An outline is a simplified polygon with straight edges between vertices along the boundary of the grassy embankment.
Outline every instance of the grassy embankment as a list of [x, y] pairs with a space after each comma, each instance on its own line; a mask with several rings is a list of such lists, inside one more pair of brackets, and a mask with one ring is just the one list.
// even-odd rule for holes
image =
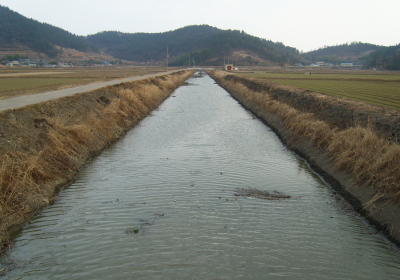
[[13, 68], [9, 67], [0, 70], [0, 99], [9, 98], [22, 95], [32, 94], [83, 85], [98, 82], [103, 82], [111, 80], [120, 79], [156, 73], [165, 71], [164, 69], [157, 67], [143, 69], [140, 67], [131, 67], [115, 68], [111, 67], [59, 68], [31, 68], [25, 67]]
[[10, 232], [14, 231], [34, 213], [52, 201], [60, 188], [71, 182], [79, 169], [93, 156], [119, 138], [166, 99], [174, 90], [194, 73], [186, 71], [181, 71], [169, 75], [150, 78], [108, 87], [90, 92], [41, 103], [14, 110], [10, 110], [0, 113], [0, 140], [2, 144], [0, 151], [0, 245], [5, 242]]
[[363, 75], [356, 72], [346, 73], [318, 73], [312, 72], [312, 75], [301, 73], [279, 73], [257, 72], [241, 73], [241, 75], [249, 77], [265, 79], [278, 84], [285, 85], [326, 94], [333, 96], [341, 97], [364, 102], [374, 105], [378, 105], [400, 110], [400, 75], [387, 74], [375, 75], [371, 74]]
[[[388, 199], [396, 203], [400, 203], [400, 146], [394, 141], [389, 140], [385, 133], [384, 126], [380, 132], [374, 129], [371, 123], [358, 123], [356, 119], [350, 127], [346, 119], [341, 121], [346, 125], [339, 125], [341, 115], [347, 110], [352, 114], [364, 108], [368, 114], [372, 110], [370, 105], [363, 106], [360, 102], [352, 102], [315, 93], [310, 97], [307, 92], [270, 83], [264, 87], [256, 83], [251, 84], [256, 90], [251, 90], [232, 75], [221, 72], [213, 72], [212, 77], [225, 88], [241, 103], [256, 114], [261, 115], [265, 112], [279, 117], [287, 128], [294, 136], [305, 137], [321, 150], [328, 153], [334, 161], [335, 167], [350, 174], [361, 184], [365, 184], [374, 190], [375, 195], [368, 205], [372, 205], [377, 200]], [[302, 100], [312, 100], [308, 106], [318, 108], [313, 112], [309, 112], [303, 109], [299, 110], [290, 105], [302, 103]], [[392, 115], [399, 117], [400, 112], [392, 110]], [[377, 118], [381, 120], [388, 116], [382, 114]], [[280, 100], [283, 92], [290, 92]], [[325, 115], [325, 120], [321, 120], [321, 115]]]

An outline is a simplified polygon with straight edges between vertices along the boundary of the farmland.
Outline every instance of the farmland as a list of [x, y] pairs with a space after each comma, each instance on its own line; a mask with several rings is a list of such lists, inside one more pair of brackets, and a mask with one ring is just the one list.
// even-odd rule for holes
[[144, 75], [166, 71], [166, 68], [154, 67], [143, 68], [139, 67], [126, 67], [116, 68], [110, 67], [76, 68], [67, 68], [61, 69], [57, 68], [47, 69], [42, 69], [12, 68], [0, 68], [0, 99], [10, 98], [17, 96], [32, 94], [60, 89], [83, 85], [93, 83]]
[[300, 73], [287, 73], [249, 72], [247, 73], [238, 73], [241, 75], [256, 78], [260, 78], [283, 85], [285, 85], [335, 96], [365, 102], [371, 104], [400, 110], [400, 75], [394, 75], [394, 73], [377, 75], [378, 74], [360, 74], [360, 72], [338, 73], [314, 73], [310, 74]]

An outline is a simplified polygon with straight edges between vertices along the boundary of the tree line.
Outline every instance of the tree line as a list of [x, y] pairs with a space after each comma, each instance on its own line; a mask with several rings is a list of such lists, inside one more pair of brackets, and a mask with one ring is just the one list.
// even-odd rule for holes
[[35, 20], [27, 18], [11, 10], [7, 7], [0, 5], [0, 47], [12, 47], [22, 44], [35, 51], [43, 53], [54, 59], [60, 53], [55, 46], [75, 49], [81, 51], [86, 51], [89, 47], [82, 36], [77, 36], [57, 27], [45, 23], [41, 23]]

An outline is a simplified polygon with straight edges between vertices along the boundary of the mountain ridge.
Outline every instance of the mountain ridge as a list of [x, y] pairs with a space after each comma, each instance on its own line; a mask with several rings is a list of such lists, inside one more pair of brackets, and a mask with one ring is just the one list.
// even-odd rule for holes
[[[156, 33], [125, 33], [117, 31], [104, 31], [85, 36], [78, 36], [60, 28], [25, 17], [7, 7], [0, 5], [0, 51], [8, 50], [40, 53], [52, 59], [74, 60], [70, 52], [63, 53], [63, 49], [72, 50], [92, 54], [87, 56], [91, 60], [98, 54], [97, 61], [102, 64], [102, 58], [132, 61], [140, 63], [150, 63], [156, 65], [166, 65], [167, 47], [169, 58], [169, 66], [182, 66], [197, 65], [220, 66], [227, 62], [233, 62], [237, 65], [248, 66], [277, 66], [306, 65], [318, 61], [323, 61], [338, 64], [345, 62], [350, 62], [371, 68], [375, 67], [392, 70], [400, 70], [400, 45], [386, 47], [367, 43], [356, 42], [333, 46], [329, 46], [305, 53], [299, 53], [298, 49], [279, 42], [274, 42], [248, 34], [242, 30], [224, 30], [204, 24], [187, 26], [171, 31]], [[10, 60], [16, 56], [3, 56], [3, 60]]]

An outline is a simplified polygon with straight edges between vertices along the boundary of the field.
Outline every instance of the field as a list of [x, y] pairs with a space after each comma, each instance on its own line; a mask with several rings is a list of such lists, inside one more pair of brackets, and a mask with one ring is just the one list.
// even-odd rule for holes
[[326, 94], [364, 102], [372, 104], [395, 109], [400, 110], [400, 76], [398, 73], [372, 74], [362, 74], [362, 70], [357, 72], [342, 73], [314, 73], [310, 74], [300, 73], [287, 73], [283, 72], [279, 73], [257, 72], [237, 73], [240, 75], [257, 78], [260, 78], [283, 85], [285, 85]]
[[166, 71], [166, 68], [156, 67], [149, 67], [145, 68], [139, 67], [123, 67], [119, 68], [109, 67], [77, 68], [53, 68], [49, 69], [20, 67], [16, 68], [5, 67], [7, 68], [0, 68], [0, 99], [10, 98], [16, 96], [32, 94], [60, 89], [93, 83], [144, 75]]

